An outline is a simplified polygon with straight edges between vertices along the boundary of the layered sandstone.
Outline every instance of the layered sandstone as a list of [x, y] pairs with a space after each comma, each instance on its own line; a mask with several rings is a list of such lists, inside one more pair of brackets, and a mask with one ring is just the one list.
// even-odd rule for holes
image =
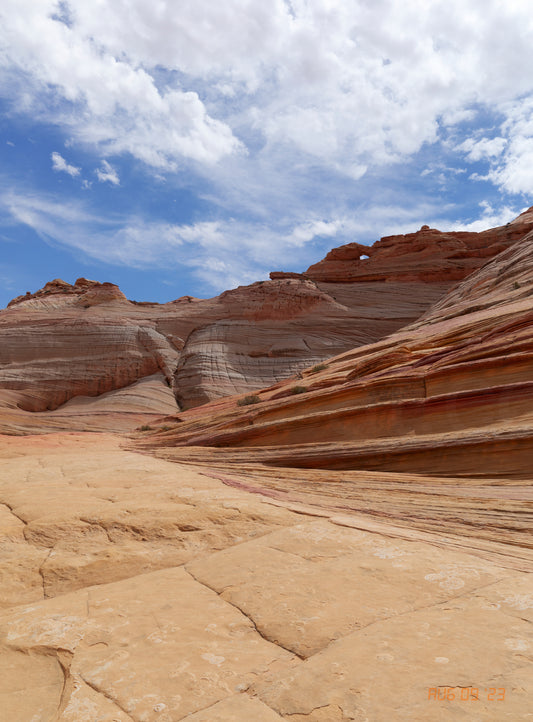
[[442, 232], [424, 225], [418, 232], [384, 237], [371, 246], [352, 243], [334, 249], [321, 261], [311, 266], [302, 276], [319, 282], [396, 281], [450, 282], [462, 280], [485, 262], [511, 246], [533, 227], [533, 214], [530, 208], [507, 225], [480, 232], [470, 232], [458, 231]]
[[[285, 275], [204, 301], [187, 297], [166, 305], [130, 303], [112, 287], [56, 283], [0, 313], [3, 409], [0, 418], [0, 707], [9, 722], [290, 722], [527, 720], [532, 700], [533, 545], [531, 539], [533, 252], [533, 233], [518, 240], [453, 288], [427, 280], [313, 280]], [[175, 398], [189, 393], [195, 404], [223, 393], [240, 392], [178, 414]], [[31, 353], [31, 335], [44, 347], [38, 368]], [[128, 436], [103, 432], [129, 426], [141, 427]], [[100, 433], [63, 432], [79, 427]]]
[[[438, 509], [439, 525], [452, 534], [461, 533], [479, 540], [493, 540], [495, 522], [503, 539], [520, 547], [533, 545], [526, 541], [532, 519], [522, 515], [532, 503], [525, 488], [530, 482], [530, 468], [533, 457], [533, 382], [530, 375], [533, 362], [533, 233], [528, 234], [453, 289], [422, 318], [385, 339], [331, 359], [322, 368], [305, 370], [301, 376], [258, 392], [257, 403], [241, 406], [236, 398], [183, 414], [164, 432], [145, 434], [140, 443], [148, 448], [158, 448], [164, 458], [207, 464], [245, 474], [246, 484], [254, 490], [301, 502], [309, 495], [326, 508], [362, 510], [372, 515], [393, 517], [400, 524], [431, 531]], [[368, 472], [426, 476], [434, 479], [425, 490], [440, 497], [428, 510], [421, 497], [401, 493], [403, 477], [390, 477], [398, 506], [376, 498]], [[247, 476], [252, 464], [254, 481]]]
[[[94, 428], [105, 415], [110, 396], [120, 391], [120, 405], [113, 402], [114, 412], [107, 416], [107, 429], [133, 429], [141, 423], [226, 396], [260, 389], [277, 383], [332, 356], [383, 339], [418, 318], [444, 294], [452, 284], [505, 248], [510, 247], [533, 226], [532, 213], [525, 213], [509, 225], [481, 233], [445, 233], [424, 227], [418, 233], [384, 238], [371, 247], [349, 244], [334, 250], [304, 274], [273, 273], [271, 280], [228, 291], [213, 299], [201, 300], [186, 296], [167, 304], [135, 303], [127, 300], [116, 285], [80, 279], [71, 285], [57, 278], [38, 292], [15, 298], [0, 315], [0, 401], [7, 426], [20, 433], [30, 429]], [[150, 379], [152, 394], [139, 399], [138, 383]], [[82, 399], [84, 414], [72, 414], [72, 399]], [[358, 260], [364, 251], [370, 258]]]

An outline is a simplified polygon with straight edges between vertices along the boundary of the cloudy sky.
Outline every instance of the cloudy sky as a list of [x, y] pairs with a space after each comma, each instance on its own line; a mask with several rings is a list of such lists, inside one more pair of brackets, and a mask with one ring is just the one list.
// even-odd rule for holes
[[533, 15], [527, 0], [224, 0], [3, 0], [0, 9], [0, 304], [57, 276], [72, 283], [79, 276], [116, 282], [131, 299], [167, 301], [186, 294], [208, 297], [223, 289], [265, 278], [270, 270], [303, 270], [334, 246], [355, 240], [368, 244], [389, 233], [414, 231], [425, 223], [442, 229], [467, 228], [477, 230], [505, 223], [533, 203]]

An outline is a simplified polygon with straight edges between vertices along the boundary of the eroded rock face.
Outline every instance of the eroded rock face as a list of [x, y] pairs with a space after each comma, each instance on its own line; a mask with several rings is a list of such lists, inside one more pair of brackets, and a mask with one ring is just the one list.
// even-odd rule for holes
[[259, 403], [242, 408], [229, 401], [218, 409], [208, 407], [191, 416], [183, 415], [179, 426], [154, 440], [157, 445], [182, 447], [181, 458], [187, 458], [186, 447], [219, 447], [215, 453], [228, 464], [243, 463], [248, 459], [281, 466], [343, 470], [351, 469], [424, 474], [450, 477], [527, 478], [533, 451], [533, 381], [530, 374], [533, 362], [533, 233], [528, 234], [453, 289], [418, 320], [380, 342], [371, 344], [334, 358], [321, 370], [306, 370], [300, 379], [282, 383], [258, 393]]
[[[146, 412], [145, 422], [237, 393], [253, 392], [280, 382], [331, 357], [383, 339], [412, 323], [444, 296], [450, 287], [503, 249], [510, 250], [533, 224], [531, 210], [506, 226], [481, 233], [445, 233], [424, 227], [418, 233], [383, 238], [370, 248], [354, 243], [332, 250], [325, 259], [302, 274], [273, 272], [271, 280], [228, 291], [213, 299], [201, 300], [186, 296], [165, 305], [129, 302], [114, 284], [79, 279], [72, 285], [57, 278], [35, 293], [19, 297], [0, 313], [0, 405], [5, 426], [20, 434], [33, 428], [59, 429], [68, 417], [70, 428], [94, 428], [94, 421], [106, 414], [107, 395], [121, 391], [120, 402], [105, 428], [134, 429]], [[78, 397], [89, 400], [79, 418], [63, 406]], [[142, 404], [133, 385], [148, 377], [153, 381], [144, 386]], [[148, 404], [147, 388], [155, 390]]]
[[34, 293], [29, 292], [15, 298], [9, 303], [8, 307], [18, 306], [23, 303], [25, 308], [40, 308], [48, 306], [52, 308], [71, 305], [80, 305], [87, 307], [101, 303], [107, 303], [115, 300], [122, 301], [127, 299], [115, 284], [105, 282], [101, 283], [83, 278], [78, 278], [73, 286], [59, 278], [45, 284], [43, 288]]
[[463, 279], [490, 259], [511, 246], [533, 228], [533, 214], [530, 208], [507, 225], [481, 232], [444, 232], [424, 226], [415, 233], [383, 237], [370, 247], [355, 243], [351, 243], [332, 250], [325, 259], [311, 266], [302, 276], [320, 282], [389, 281], [455, 282]]
[[[74, 287], [56, 280], [30, 297], [21, 297], [0, 313], [0, 397], [5, 408], [18, 408], [17, 427], [58, 428], [61, 413], [54, 413], [73, 398], [86, 397], [96, 400], [104, 394], [126, 389], [140, 380], [160, 374], [162, 406], [155, 396], [149, 414], [165, 415], [183, 408], [189, 408], [232, 394], [252, 391], [275, 383], [344, 350], [379, 339], [420, 316], [447, 289], [447, 284], [388, 284], [385, 289], [371, 283], [344, 284], [316, 283], [307, 279], [282, 278], [228, 291], [213, 299], [201, 300], [186, 297], [167, 304], [139, 304], [128, 301], [114, 285], [77, 281]], [[135, 428], [138, 417], [123, 416], [123, 428]], [[24, 412], [47, 412], [38, 417], [24, 419]], [[73, 428], [86, 428], [86, 416]], [[120, 428], [119, 415], [115, 415], [115, 428]], [[173, 395], [175, 399], [173, 408], [168, 407]]]

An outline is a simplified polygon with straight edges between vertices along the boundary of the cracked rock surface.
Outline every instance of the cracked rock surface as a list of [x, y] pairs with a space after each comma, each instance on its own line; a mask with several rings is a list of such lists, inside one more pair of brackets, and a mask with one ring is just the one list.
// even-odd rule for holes
[[530, 574], [511, 563], [512, 555], [473, 556], [468, 537], [455, 536], [450, 544], [445, 531], [404, 533], [385, 519], [370, 523], [354, 511], [344, 515], [250, 493], [206, 468], [172, 462], [123, 449], [121, 437], [108, 434], [53, 433], [22, 438], [0, 436], [0, 550], [1, 554], [0, 671], [0, 710], [9, 722], [273, 722], [280, 719], [295, 722], [367, 722], [475, 720], [530, 720], [533, 688], [533, 587]]

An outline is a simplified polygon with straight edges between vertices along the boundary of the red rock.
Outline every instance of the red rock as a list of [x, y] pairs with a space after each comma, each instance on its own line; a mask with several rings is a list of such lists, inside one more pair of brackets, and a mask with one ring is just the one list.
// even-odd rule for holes
[[[394, 281], [451, 282], [461, 280], [478, 268], [489, 258], [493, 257], [513, 244], [533, 227], [533, 212], [530, 208], [510, 224], [478, 233], [472, 232], [444, 232], [424, 226], [415, 233], [383, 237], [372, 246], [351, 243], [330, 251], [324, 260], [308, 268], [304, 275], [316, 281], [342, 282], [365, 281]], [[368, 259], [360, 259], [365, 254]]]
[[[533, 231], [459, 284], [416, 321], [379, 342], [363, 346], [329, 360], [323, 369], [302, 371], [301, 377], [258, 392], [259, 403], [239, 407], [228, 400], [218, 409], [205, 406], [193, 416], [183, 415], [181, 426], [153, 443], [163, 446], [204, 447], [205, 460], [214, 458], [206, 449], [216, 447], [218, 461], [226, 465], [255, 462], [283, 467], [341, 470], [368, 470], [444, 476], [526, 479], [533, 456], [533, 381], [530, 373], [533, 362]], [[182, 459], [191, 458], [185, 448], [177, 456]]]
[[303, 279], [305, 278], [304, 274], [293, 272], [289, 272], [278, 271], [274, 272], [270, 272], [269, 276], [271, 280], [292, 279]]
[[[79, 396], [92, 398], [130, 388], [143, 378], [157, 378], [161, 387], [148, 414], [171, 414], [171, 392], [181, 408], [189, 408], [234, 394], [243, 394], [274, 385], [328, 358], [386, 337], [419, 318], [459, 279], [484, 263], [491, 254], [512, 246], [533, 224], [533, 212], [528, 211], [507, 226], [479, 233], [445, 233], [425, 227], [416, 233], [383, 238], [371, 248], [354, 243], [332, 250], [325, 259], [302, 274], [273, 272], [273, 279], [230, 290], [213, 299], [203, 300], [186, 296], [164, 305], [129, 302], [115, 284], [79, 279], [72, 285], [57, 278], [35, 293], [15, 298], [0, 315], [0, 384], [6, 409], [18, 408], [17, 429], [51, 423], [51, 415], [58, 409], [53, 426], [57, 428], [64, 404]], [[404, 348], [387, 357], [367, 350], [352, 374], [380, 372], [392, 361], [401, 364], [406, 352]], [[133, 402], [130, 417], [124, 411], [124, 424], [130, 429], [139, 407]], [[28, 416], [22, 419], [24, 412], [46, 412], [48, 416]], [[76, 425], [76, 417], [68, 414], [69, 429]], [[292, 393], [282, 388], [276, 390], [277, 397]], [[313, 383], [330, 384], [321, 375]], [[122, 409], [130, 396], [122, 394]], [[78, 423], [85, 429], [86, 416]]]

